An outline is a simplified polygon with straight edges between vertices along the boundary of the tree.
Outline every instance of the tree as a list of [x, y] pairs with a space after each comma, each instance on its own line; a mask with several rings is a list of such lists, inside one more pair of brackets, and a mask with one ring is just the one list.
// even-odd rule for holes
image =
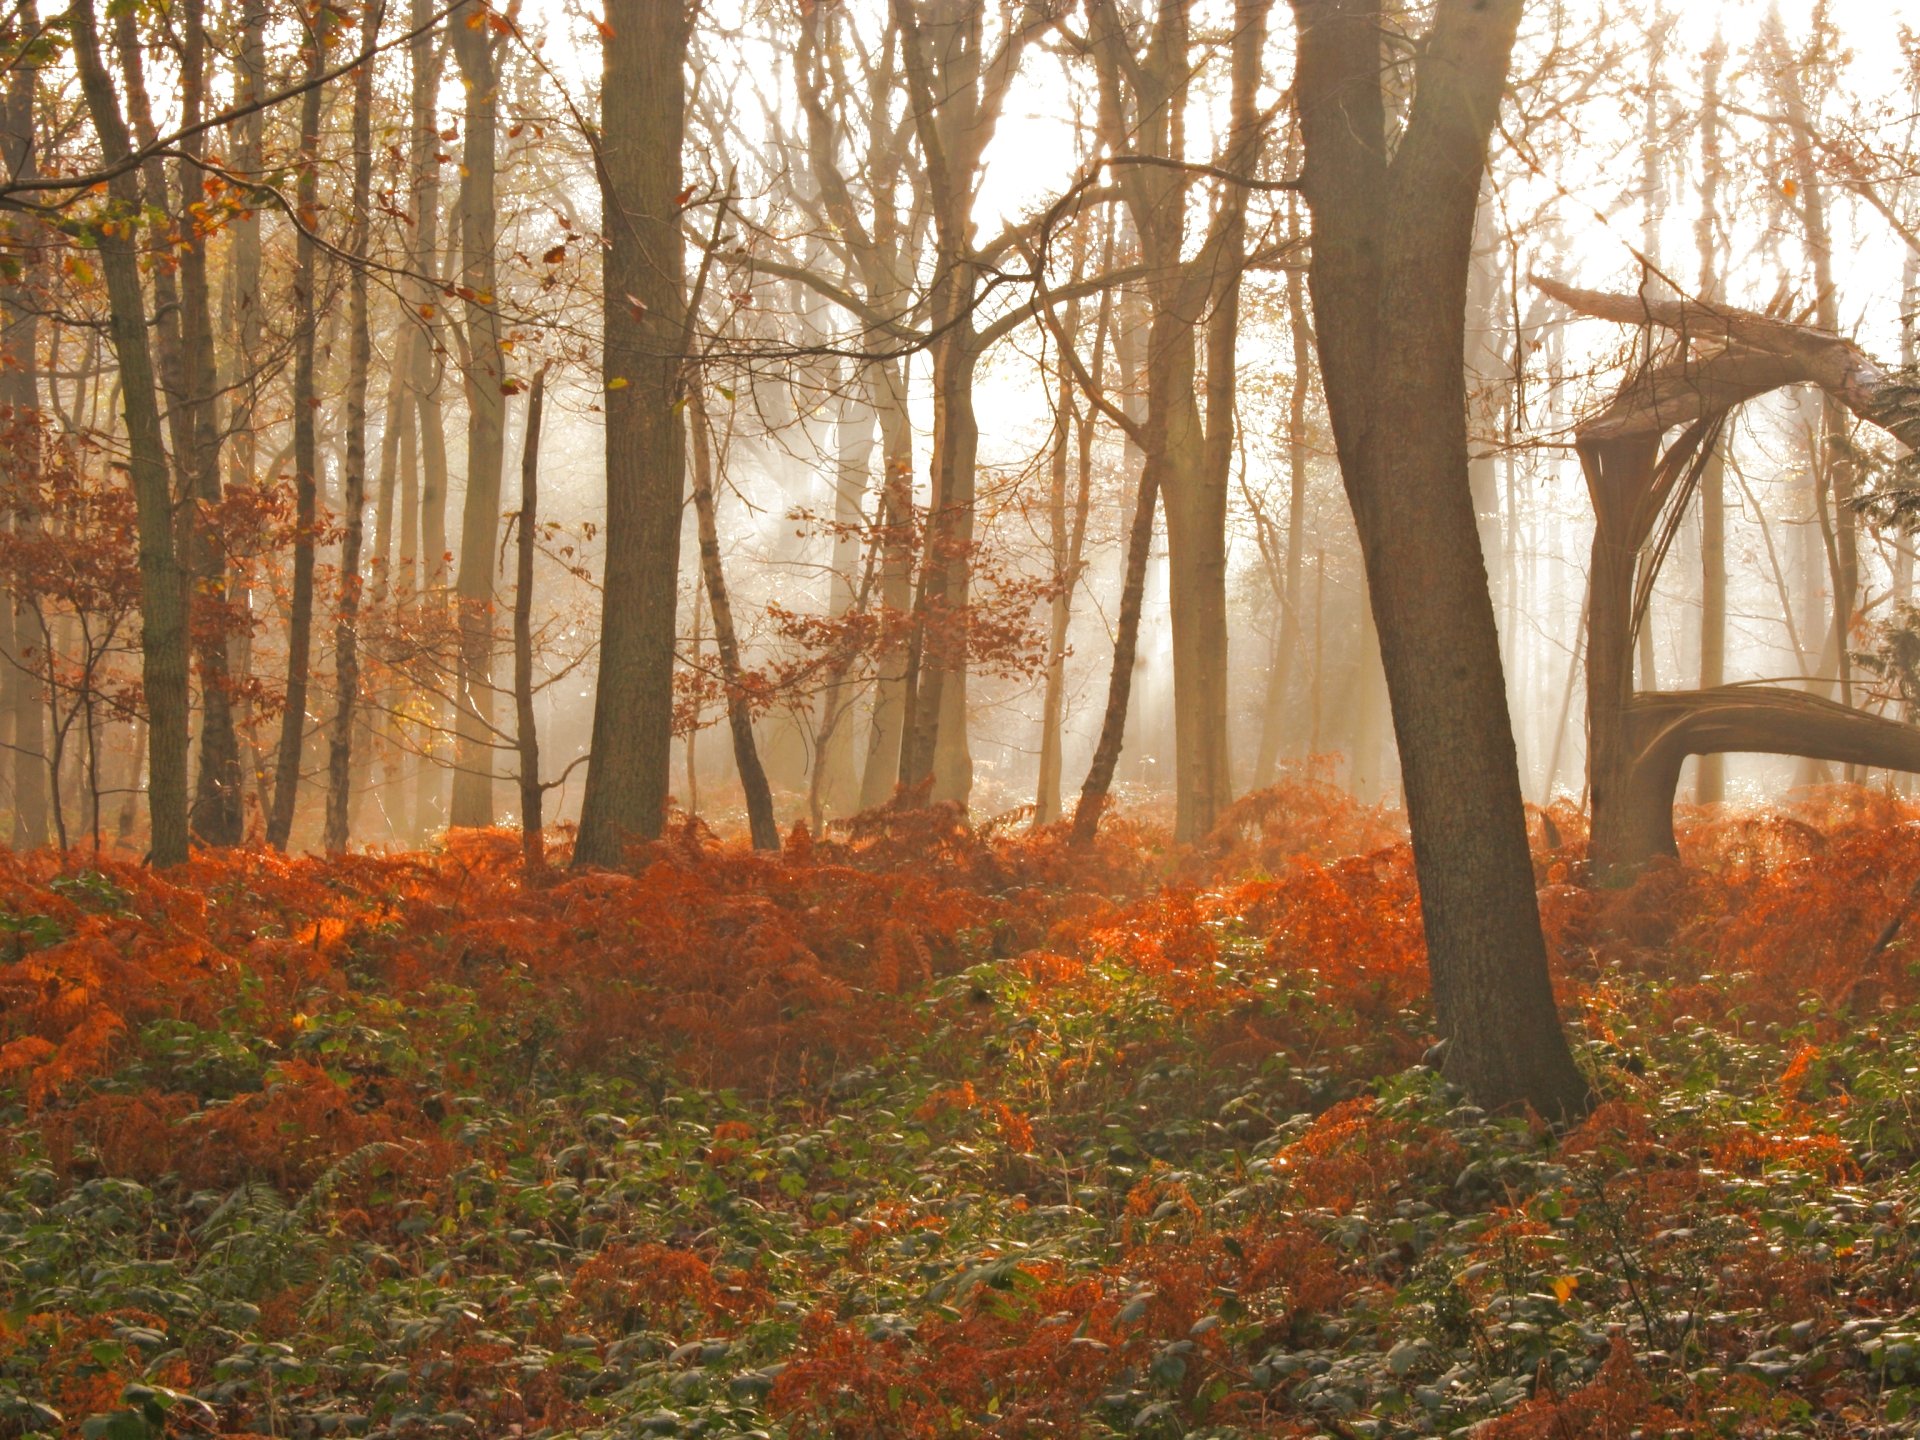
[[1227, 734], [1227, 512], [1235, 420], [1233, 402], [1248, 196], [1267, 127], [1257, 103], [1270, 0], [1237, 0], [1231, 54], [1231, 118], [1224, 150], [1210, 170], [1225, 180], [1197, 253], [1188, 257], [1188, 212], [1195, 172], [1183, 150], [1193, 63], [1192, 0], [1161, 5], [1138, 44], [1114, 0], [1090, 0], [1087, 43], [1100, 77], [1100, 131], [1140, 243], [1151, 312], [1146, 359], [1146, 417], [1141, 439], [1144, 466], [1162, 499], [1167, 523], [1175, 668], [1176, 836], [1190, 841], [1206, 834], [1232, 797]]
[[540, 777], [539, 737], [534, 705], [532, 608], [539, 514], [538, 477], [540, 436], [543, 420], [547, 365], [537, 368], [531, 384], [523, 446], [520, 505], [516, 518], [516, 578], [513, 620], [514, 688], [523, 858], [530, 871], [545, 864], [543, 829], [544, 790]]
[[928, 783], [932, 799], [966, 801], [974, 771], [967, 739], [967, 650], [964, 640], [970, 597], [979, 424], [974, 405], [974, 373], [990, 341], [976, 329], [974, 314], [984, 256], [974, 245], [974, 207], [982, 159], [995, 130], [1032, 24], [1007, 10], [1002, 34], [989, 38], [985, 7], [972, 0], [892, 0], [891, 11], [900, 36], [908, 101], [926, 170], [934, 233], [935, 267], [930, 304], [934, 416], [927, 537], [907, 672], [908, 718], [901, 748], [900, 782], [910, 787]]
[[599, 672], [588, 770], [573, 863], [613, 866], [628, 839], [657, 837], [663, 827], [671, 761], [674, 656], [686, 437], [679, 399], [685, 327], [682, 148], [685, 131], [685, 66], [691, 34], [691, 12], [681, 0], [620, 0], [609, 7], [603, 43], [602, 115], [597, 154], [605, 236], [603, 373], [606, 426], [607, 529]]
[[1398, 135], [1390, 135], [1384, 82], [1395, 75], [1380, 0], [1293, 0], [1299, 29], [1296, 87], [1305, 158], [1300, 184], [1312, 218], [1310, 278], [1318, 356], [1343, 479], [1361, 542], [1399, 747], [1445, 1071], [1487, 1106], [1527, 1104], [1547, 1116], [1575, 1115], [1588, 1104], [1589, 1087], [1572, 1060], [1555, 1009], [1538, 911], [1498, 636], [1468, 478], [1464, 366], [1466, 288], [1488, 139], [1498, 112], [1523, 0], [1437, 0], [1427, 34], [1414, 47], [1413, 95]]
[[[371, 63], [354, 72], [352, 110], [352, 174], [350, 207], [349, 360], [343, 542], [336, 616], [335, 659], [337, 692], [330, 736], [323, 844], [329, 854], [344, 853], [349, 843], [353, 732], [360, 691], [358, 635], [366, 480], [368, 374], [371, 357], [367, 261], [371, 220], [372, 118], [373, 76]], [[376, 42], [381, 9], [371, 3], [363, 3], [361, 47], [365, 51]]]
[[[148, 715], [150, 840], [152, 863], [164, 867], [185, 862], [189, 849], [187, 758], [189, 736], [188, 623], [186, 586], [175, 535], [173, 500], [148, 334], [149, 319], [133, 235], [141, 197], [132, 168], [121, 168], [108, 183], [108, 205], [91, 227], [109, 294], [109, 320], [125, 416], [129, 474], [136, 502], [141, 585], [143, 685]], [[67, 11], [74, 60], [106, 165], [123, 165], [133, 154], [127, 127], [103, 61], [93, 0], [79, 0]]]
[[[1687, 757], [1746, 751], [1907, 770], [1920, 769], [1920, 729], [1817, 695], [1776, 686], [1718, 685], [1691, 691], [1634, 690], [1629, 659], [1654, 571], [1712, 457], [1725, 417], [1741, 404], [1786, 385], [1813, 383], [1831, 405], [1866, 420], [1911, 446], [1920, 441], [1920, 419], [1908, 387], [1838, 334], [1707, 301], [1604, 294], [1536, 278], [1540, 290], [1580, 313], [1616, 322], [1659, 326], [1676, 337], [1672, 349], [1632, 375], [1605, 409], [1581, 422], [1577, 440], [1596, 516], [1588, 628], [1589, 764], [1592, 811], [1590, 862], [1597, 878], [1614, 884], [1629, 880], [1655, 857], [1678, 855], [1671, 810], [1682, 764]], [[1632, 558], [1651, 542], [1654, 564], [1636, 579]], [[1910, 505], [1895, 496], [1895, 518]]]
[[494, 697], [492, 674], [494, 574], [504, 450], [506, 374], [497, 292], [496, 195], [500, 36], [487, 9], [471, 3], [451, 18], [448, 31], [467, 95], [459, 209], [464, 320], [461, 355], [467, 408], [466, 487], [457, 588], [460, 642], [456, 690], [456, 751], [450, 823], [461, 827], [492, 824]]
[[301, 100], [299, 173], [296, 182], [296, 222], [298, 226], [294, 283], [292, 418], [296, 503], [296, 524], [284, 708], [277, 752], [271, 810], [265, 827], [267, 844], [284, 851], [291, 837], [305, 745], [312, 646], [315, 550], [317, 541], [319, 458], [315, 411], [317, 241], [313, 229], [318, 223], [320, 128], [328, 26], [334, 22], [330, 12], [320, 11], [309, 17], [303, 50], [306, 88]]
[[[45, 844], [49, 835], [49, 796], [45, 713], [27, 654], [37, 642], [35, 614], [17, 592], [0, 611], [0, 622], [7, 639], [0, 689], [7, 735], [13, 747], [13, 845], [20, 849]], [[29, 288], [44, 278], [44, 268], [34, 260], [37, 223], [26, 219], [9, 237], [9, 251], [17, 249], [25, 258], [15, 284], [25, 301], [8, 304], [4, 313], [6, 369], [0, 380], [9, 469], [17, 476], [29, 468], [19, 462], [27, 454], [37, 461], [43, 442], [39, 389], [39, 315]], [[36, 6], [29, 0], [3, 39], [11, 58], [0, 122], [0, 159], [8, 176], [30, 178], [39, 173], [35, 121], [41, 60]], [[42, 522], [31, 507], [17, 511], [12, 522], [22, 532], [35, 532]]]

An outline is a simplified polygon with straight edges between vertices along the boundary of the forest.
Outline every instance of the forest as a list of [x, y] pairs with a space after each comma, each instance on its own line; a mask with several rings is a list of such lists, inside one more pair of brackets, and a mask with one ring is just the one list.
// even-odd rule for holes
[[1440, 1436], [1477, 1440], [1920, 1436], [1920, 5], [1827, 0], [97, 0], [0, 3], [0, 1436], [519, 1439]]

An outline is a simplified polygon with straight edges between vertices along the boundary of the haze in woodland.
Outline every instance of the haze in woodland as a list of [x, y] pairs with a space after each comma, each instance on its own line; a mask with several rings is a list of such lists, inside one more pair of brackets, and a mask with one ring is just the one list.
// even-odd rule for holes
[[1913, 1434], [1920, 1380], [1911, 1290], [1920, 748], [1920, 7], [1849, 0], [603, 0], [13, 0], [0, 10], [0, 1180], [0, 1435], [1350, 1435]]

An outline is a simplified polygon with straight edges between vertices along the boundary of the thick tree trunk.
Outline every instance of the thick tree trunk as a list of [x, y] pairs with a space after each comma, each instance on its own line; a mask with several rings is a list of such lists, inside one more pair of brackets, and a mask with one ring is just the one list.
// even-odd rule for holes
[[679, 407], [685, 324], [684, 249], [679, 224], [689, 16], [682, 4], [629, 0], [608, 12], [612, 34], [604, 42], [600, 173], [608, 244], [604, 253], [607, 529], [599, 679], [590, 759], [574, 860], [575, 865], [615, 865], [627, 840], [658, 837], [664, 822], [671, 759], [672, 691], [686, 436]]
[[317, 82], [325, 69], [325, 16], [306, 35], [304, 71], [309, 88], [302, 97], [299, 174], [296, 186], [296, 206], [303, 223], [296, 245], [294, 296], [293, 458], [296, 490], [296, 523], [285, 701], [276, 762], [272, 807], [266, 830], [267, 843], [279, 851], [287, 848], [293, 827], [305, 741], [311, 661], [319, 462], [315, 420], [316, 327], [315, 323], [316, 245], [307, 228], [318, 223], [318, 164], [323, 87]]
[[689, 391], [694, 498], [703, 581], [712, 617], [733, 751], [746, 801], [751, 839], [755, 850], [778, 850], [781, 844], [769, 784], [755, 741], [749, 693], [746, 688], [718, 538], [714, 497], [714, 474], [710, 422], [696, 377]]
[[[139, 209], [138, 183], [129, 169], [108, 184], [119, 223], [97, 228], [96, 241], [109, 297], [109, 329], [118, 363], [120, 390], [127, 426], [130, 474], [136, 502], [142, 615], [142, 676], [149, 719], [151, 860], [162, 868], [186, 861], [189, 849], [187, 754], [189, 740], [187, 595], [176, 546], [172, 498], [148, 336], [148, 318], [130, 222]], [[102, 58], [93, 0], [76, 0], [67, 13], [76, 65], [104, 158], [109, 165], [123, 163], [132, 153], [126, 125]]]
[[[498, 102], [498, 48], [491, 24], [469, 24], [479, 12], [456, 12], [448, 29], [467, 95], [460, 203], [462, 270], [465, 300], [464, 394], [467, 404], [466, 486], [457, 586], [460, 634], [454, 779], [450, 823], [456, 826], [486, 826], [492, 824], [495, 732], [495, 698], [492, 676], [494, 584], [504, 446], [505, 361], [496, 293], [496, 162]], [[610, 294], [609, 309], [620, 303]]]
[[[324, 845], [328, 854], [344, 854], [349, 844], [353, 770], [353, 737], [359, 705], [360, 675], [358, 644], [367, 457], [367, 400], [372, 349], [366, 264], [370, 234], [371, 166], [372, 65], [364, 65], [354, 72], [352, 112], [352, 187], [350, 200], [349, 373], [346, 400], [347, 426], [342, 544], [335, 632], [336, 700], [330, 735]], [[370, 4], [363, 9], [361, 47], [368, 50], [376, 43], [380, 10]]]
[[1522, 0], [1440, 0], [1417, 56], [1416, 93], [1397, 150], [1388, 162], [1383, 91], [1382, 17], [1378, 0], [1294, 0], [1299, 24], [1297, 87], [1306, 157], [1302, 183], [1315, 228], [1310, 276], [1322, 373], [1343, 475], [1362, 543], [1397, 736], [1446, 1072], [1486, 1106], [1529, 1105], [1549, 1117], [1579, 1113], [1589, 1102], [1589, 1087], [1572, 1061], [1554, 1005], [1537, 905], [1495, 620], [1469, 486], [1463, 365], [1466, 285], [1487, 138], [1500, 104]]

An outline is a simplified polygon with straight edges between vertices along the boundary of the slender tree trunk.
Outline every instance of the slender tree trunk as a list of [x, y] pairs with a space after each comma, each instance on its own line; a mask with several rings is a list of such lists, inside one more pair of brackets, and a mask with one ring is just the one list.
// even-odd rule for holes
[[315, 422], [315, 286], [317, 279], [316, 244], [308, 229], [318, 222], [318, 165], [323, 87], [318, 82], [326, 63], [325, 15], [307, 32], [303, 74], [310, 87], [302, 97], [299, 174], [296, 184], [296, 209], [304, 222], [296, 244], [294, 295], [293, 457], [296, 491], [296, 523], [285, 701], [276, 762], [272, 805], [265, 838], [274, 849], [286, 850], [293, 826], [305, 740], [311, 662], [319, 458]]
[[[366, 266], [371, 228], [372, 106], [372, 65], [354, 71], [352, 113], [352, 190], [350, 203], [349, 358], [343, 540], [335, 634], [336, 700], [330, 739], [324, 842], [328, 854], [344, 854], [350, 842], [353, 734], [359, 705], [360, 673], [358, 646], [364, 516], [366, 499], [367, 401], [372, 346]], [[369, 49], [377, 42], [380, 9], [367, 4], [362, 11], [361, 49]]]
[[[186, 519], [191, 539], [189, 559], [196, 613], [192, 618], [202, 704], [198, 771], [191, 815], [194, 833], [206, 843], [223, 846], [239, 845], [245, 834], [244, 789], [233, 709], [228, 637], [231, 623], [226, 554], [217, 522], [210, 513], [222, 500], [220, 423], [216, 398], [219, 388], [207, 260], [207, 242], [189, 208], [180, 220], [181, 326], [190, 450], [183, 477], [191, 498]], [[182, 14], [185, 30], [181, 76], [182, 122], [191, 129], [203, 116], [208, 48], [203, 0], [185, 0]], [[184, 198], [199, 184], [204, 135], [191, 133], [182, 139], [178, 191]]]
[[[438, 635], [445, 621], [448, 607], [447, 461], [440, 389], [438, 290], [430, 277], [440, 274], [440, 190], [436, 102], [444, 66], [443, 27], [433, 27], [434, 0], [411, 0], [410, 24], [415, 34], [409, 44], [409, 156], [413, 217], [409, 254], [413, 277], [403, 291], [411, 301], [409, 322], [415, 326], [407, 373], [417, 438], [417, 493], [408, 513], [418, 525], [418, 540], [409, 550], [414, 559], [414, 609], [421, 632]], [[447, 715], [437, 684], [417, 699], [421, 709], [410, 835], [417, 840], [444, 823], [445, 777], [438, 753]]]
[[[1842, 703], [1851, 705], [1852, 694], [1849, 637], [1859, 586], [1856, 525], [1850, 502], [1858, 479], [1849, 444], [1847, 411], [1836, 397], [1823, 391], [1818, 432], [1812, 443], [1813, 509], [1821, 522], [1827, 574], [1832, 590], [1829, 624], [1819, 667], [1820, 681], [1809, 689], [1830, 696], [1837, 690]], [[1812, 148], [1813, 125], [1801, 80], [1801, 64], [1789, 50], [1776, 13], [1768, 16], [1766, 38], [1774, 59], [1773, 80], [1788, 121], [1787, 134], [1797, 187], [1793, 201], [1800, 215], [1815, 282], [1814, 318], [1821, 329], [1834, 333], [1841, 330], [1824, 180]], [[1802, 779], [1821, 779], [1825, 768], [1808, 762]], [[1818, 588], [1818, 564], [1808, 565], [1810, 594]], [[1827, 679], [1827, 663], [1833, 664], [1835, 680]]]
[[1589, 1087], [1573, 1063], [1556, 1013], [1538, 910], [1495, 619], [1469, 485], [1463, 352], [1467, 278], [1487, 140], [1500, 105], [1522, 0], [1439, 0], [1417, 54], [1415, 99], [1390, 163], [1386, 134], [1382, 21], [1378, 0], [1293, 0], [1299, 27], [1296, 85], [1305, 149], [1304, 194], [1313, 218], [1312, 290], [1321, 370], [1345, 483], [1362, 545], [1393, 712], [1446, 1073], [1488, 1107], [1529, 1104], [1548, 1117], [1578, 1113], [1589, 1103]]
[[[96, 241], [109, 296], [109, 328], [115, 351], [128, 434], [129, 470], [136, 501], [142, 614], [142, 677], [149, 718], [151, 860], [162, 868], [186, 861], [189, 849], [187, 750], [189, 737], [187, 595], [176, 546], [172, 497], [148, 337], [148, 318], [130, 222], [139, 209], [138, 183], [129, 169], [108, 183], [119, 223], [96, 229]], [[126, 163], [133, 148], [102, 57], [93, 0], [76, 0], [68, 12], [74, 58], [105, 161], [110, 165]]]
[[[1727, 597], [1725, 456], [1723, 440], [1716, 444], [1701, 473], [1701, 622], [1699, 684], [1704, 690], [1725, 683]], [[1701, 111], [1701, 212], [1695, 227], [1699, 262], [1699, 298], [1708, 302], [1717, 298], [1718, 196], [1724, 173], [1720, 138], [1719, 83], [1726, 47], [1717, 38], [1705, 57]], [[1717, 753], [1699, 757], [1695, 797], [1700, 804], [1717, 804], [1725, 799], [1725, 758]]]
[[[1283, 601], [1276, 657], [1270, 672], [1267, 699], [1255, 776], [1256, 787], [1270, 786], [1277, 777], [1277, 765], [1283, 742], [1285, 706], [1293, 664], [1301, 643], [1301, 611], [1308, 454], [1306, 416], [1312, 373], [1312, 337], [1307, 313], [1304, 275], [1296, 268], [1287, 273], [1286, 290], [1292, 360], [1287, 423], [1289, 494]], [[1297, 197], [1290, 197], [1289, 237], [1297, 242], [1301, 236]]]
[[1099, 739], [1074, 812], [1072, 831], [1073, 842], [1084, 845], [1093, 839], [1110, 794], [1112, 782], [1122, 750], [1136, 658], [1141, 611], [1152, 544], [1158, 477], [1154, 467], [1143, 465], [1129, 534], [1109, 689]]
[[[1052, 561], [1054, 589], [1046, 626], [1046, 683], [1041, 700], [1041, 768], [1033, 786], [1033, 825], [1048, 826], [1060, 818], [1060, 723], [1066, 711], [1066, 681], [1068, 677], [1068, 627], [1073, 621], [1073, 582], [1077, 568], [1068, 521], [1068, 453], [1079, 428], [1073, 405], [1073, 378], [1062, 371], [1059, 396], [1054, 403], [1054, 432], [1046, 492], [1046, 538]], [[1066, 334], [1076, 332], [1075, 315], [1069, 306]], [[1087, 474], [1080, 472], [1078, 493], [1087, 494]]]
[[[872, 395], [876, 366], [862, 363], [845, 377], [835, 420], [835, 535], [833, 547], [832, 612], [840, 620], [849, 617], [855, 607], [858, 587], [857, 574], [865, 549], [862, 540], [876, 424]], [[821, 714], [810, 786], [812, 820], [817, 827], [828, 814], [842, 815], [857, 807], [858, 778], [855, 773], [854, 728], [849, 722], [856, 686], [847, 678], [845, 665], [836, 665], [822, 696]]]
[[686, 438], [678, 403], [685, 336], [684, 246], [679, 225], [689, 16], [681, 4], [630, 4], [616, 8], [604, 47], [600, 172], [607, 238], [603, 261], [606, 305], [603, 366], [606, 389], [607, 553], [592, 747], [575, 852], [575, 865], [616, 865], [627, 840], [658, 837], [664, 821], [671, 760], [672, 690]]
[[752, 845], [759, 850], [777, 850], [781, 844], [769, 785], [755, 742], [749, 693], [746, 688], [720, 550], [714, 502], [714, 474], [710, 422], [696, 378], [688, 390], [693, 466], [693, 495], [698, 528], [701, 565], [723, 682], [734, 755], [746, 801]]
[[902, 638], [912, 605], [913, 529], [913, 448], [907, 409], [907, 373], [901, 361], [885, 361], [879, 365], [878, 417], [881, 437], [883, 470], [880, 506], [882, 565], [880, 591], [883, 620], [868, 749], [862, 776], [860, 807], [863, 811], [885, 803], [893, 794], [900, 775], [902, 744], [906, 720], [908, 649]]
[[[3, 617], [7, 635], [4, 676], [0, 676], [0, 697], [4, 697], [6, 736], [13, 746], [13, 846], [20, 850], [47, 844], [49, 827], [45, 715], [29, 652], [44, 644], [35, 613], [25, 601], [10, 596]], [[5, 308], [5, 351], [12, 364], [0, 376], [0, 403], [6, 407], [5, 422], [14, 454], [38, 470], [42, 449], [38, 315], [32, 302]], [[40, 174], [34, 128], [39, 66], [24, 55], [14, 63], [7, 77], [1, 147], [9, 173], [27, 180]], [[14, 222], [27, 232], [21, 252], [25, 258], [17, 286], [27, 291], [42, 272], [34, 257], [33, 221]], [[23, 6], [14, 28], [14, 41], [38, 28], [37, 8], [31, 2]], [[15, 526], [26, 531], [39, 527], [38, 517], [25, 511], [16, 513]]]
[[[230, 484], [249, 490], [258, 483], [258, 438], [254, 430], [264, 333], [264, 307], [261, 291], [262, 255], [261, 223], [258, 211], [245, 211], [232, 221], [229, 328], [236, 371], [227, 387], [231, 400], [229, 423], [232, 435]], [[252, 676], [252, 593], [243, 581], [231, 594], [237, 630], [229, 651], [229, 669], [242, 683], [236, 703], [238, 729], [247, 735], [253, 784], [262, 818], [270, 811], [271, 800], [259, 734], [245, 682]], [[265, 92], [265, 0], [234, 0], [239, 39], [235, 88], [237, 102], [255, 101]], [[264, 111], [254, 111], [233, 125], [233, 164], [237, 174], [257, 179], [264, 175]]]
[[449, 31], [467, 95], [460, 206], [466, 334], [464, 391], [468, 409], [466, 485], [457, 586], [460, 637], [455, 767], [450, 822], [458, 827], [492, 824], [495, 728], [492, 675], [494, 575], [504, 451], [504, 400], [505, 364], [496, 290], [496, 164], [498, 97], [498, 50], [491, 25], [470, 23], [478, 11], [455, 14]]
[[534, 706], [532, 613], [538, 518], [538, 464], [547, 368], [543, 364], [535, 373], [530, 390], [522, 459], [520, 508], [517, 520], [516, 581], [513, 617], [514, 683], [523, 859], [528, 870], [544, 869], [543, 805], [537, 720]]

